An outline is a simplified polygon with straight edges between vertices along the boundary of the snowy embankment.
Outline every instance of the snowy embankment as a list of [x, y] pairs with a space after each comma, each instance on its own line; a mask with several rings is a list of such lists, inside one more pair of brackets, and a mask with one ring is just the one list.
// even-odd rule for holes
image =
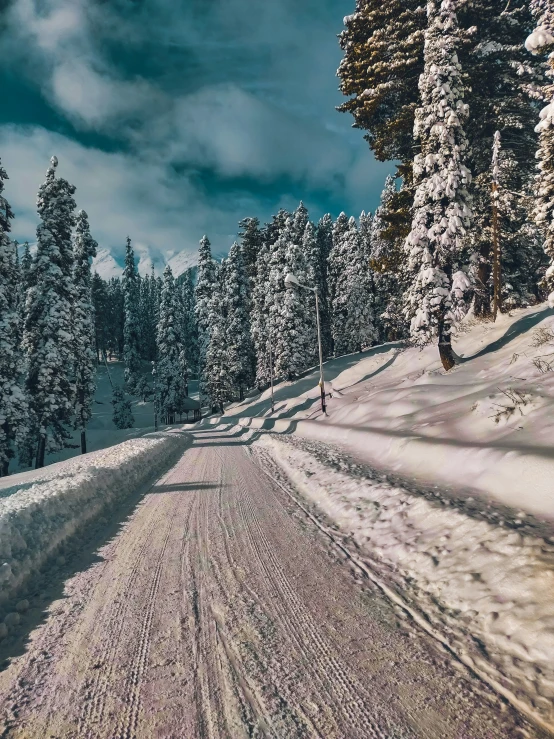
[[175, 430], [151, 434], [33, 472], [24, 473], [5, 479], [0, 486], [0, 604], [15, 597], [29, 575], [38, 569], [56, 549], [61, 544], [101, 512], [106, 512], [161, 474], [191, 442], [190, 434]]
[[343, 541], [387, 594], [408, 610], [417, 621], [508, 700], [544, 727], [554, 732], [554, 540], [551, 527], [509, 509], [497, 507], [472, 498], [463, 499], [440, 490], [398, 480], [355, 462], [335, 447], [291, 436], [262, 434], [254, 446], [261, 450], [265, 469], [271, 469], [271, 458], [304, 496], [337, 525], [332, 535]]

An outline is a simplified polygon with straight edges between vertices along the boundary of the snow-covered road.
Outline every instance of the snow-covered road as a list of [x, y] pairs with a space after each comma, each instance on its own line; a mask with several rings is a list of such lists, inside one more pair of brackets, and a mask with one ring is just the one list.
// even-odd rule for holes
[[54, 602], [44, 622], [32, 631], [25, 653], [15, 657], [0, 675], [0, 737], [120, 739], [160, 737], [283, 737], [406, 739], [413, 737], [467, 739], [541, 736], [383, 595], [308, 517], [289, 494], [267, 474], [253, 448], [239, 436], [209, 429], [194, 433], [195, 441], [178, 463], [146, 495], [119, 533], [100, 550], [100, 559], [65, 582], [65, 597]]

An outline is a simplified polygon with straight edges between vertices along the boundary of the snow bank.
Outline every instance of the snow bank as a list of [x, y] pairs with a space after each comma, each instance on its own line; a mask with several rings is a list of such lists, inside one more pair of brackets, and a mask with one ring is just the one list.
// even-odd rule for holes
[[13, 598], [27, 577], [42, 565], [54, 549], [99, 513], [116, 505], [127, 496], [155, 478], [172, 463], [190, 442], [190, 434], [175, 430], [152, 434], [37, 471], [6, 478], [0, 488], [0, 603]]
[[334, 447], [296, 438], [264, 434], [255, 443], [268, 451], [302, 492], [339, 526], [343, 535], [353, 538], [366, 561], [399, 596], [426, 619], [468, 666], [476, 670], [515, 704], [546, 726], [554, 727], [554, 539], [546, 537], [541, 529], [520, 514], [453, 498], [439, 491], [391, 481], [386, 476], [355, 464]]

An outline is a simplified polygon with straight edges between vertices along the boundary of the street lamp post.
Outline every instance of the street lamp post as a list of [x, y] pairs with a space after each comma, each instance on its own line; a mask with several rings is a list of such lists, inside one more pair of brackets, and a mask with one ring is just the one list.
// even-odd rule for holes
[[153, 378], [154, 400], [154, 415], [155, 431], [159, 430], [158, 429], [158, 418], [157, 387], [157, 373], [156, 362], [152, 360], [152, 374]]
[[284, 281], [286, 287], [290, 289], [296, 287], [298, 287], [309, 290], [315, 294], [316, 317], [318, 345], [320, 373], [320, 378], [319, 382], [321, 398], [321, 408], [323, 413], [326, 414], [325, 388], [323, 366], [323, 356], [321, 338], [319, 307], [319, 295], [317, 287], [312, 287], [302, 284], [294, 274], [288, 273], [285, 277]]
[[270, 376], [271, 398], [271, 412], [273, 416], [275, 410], [274, 399], [274, 391], [273, 368], [273, 359], [272, 342], [273, 338], [272, 325], [270, 321], [269, 326], [269, 366]]

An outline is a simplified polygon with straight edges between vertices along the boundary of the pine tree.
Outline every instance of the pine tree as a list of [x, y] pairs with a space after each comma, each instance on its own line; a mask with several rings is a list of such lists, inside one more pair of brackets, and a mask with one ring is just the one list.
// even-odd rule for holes
[[[537, 235], [529, 225], [532, 179], [534, 163], [528, 152], [536, 150], [537, 142], [533, 129], [537, 113], [528, 93], [538, 80], [538, 62], [527, 56], [520, 40], [532, 29], [532, 17], [526, 0], [512, 0], [509, 4], [499, 0], [476, 0], [460, 9], [460, 25], [473, 29], [460, 50], [460, 63], [469, 76], [466, 99], [472, 114], [467, 129], [469, 144], [468, 166], [474, 175], [470, 190], [473, 201], [474, 222], [469, 231], [471, 249], [475, 254], [473, 272], [475, 276], [474, 314], [485, 318], [491, 315], [493, 298], [493, 209], [491, 186], [491, 154], [495, 132], [502, 138], [501, 156], [503, 212], [510, 217], [500, 217], [501, 249], [512, 276], [504, 272], [503, 291], [508, 299], [505, 305], [527, 304], [527, 296], [535, 290], [529, 283], [537, 279], [536, 274], [529, 270], [528, 255], [536, 252]], [[511, 282], [519, 274], [525, 283], [519, 288]], [[507, 202], [511, 193], [512, 203]]]
[[263, 237], [258, 218], [249, 217], [240, 221], [239, 226], [241, 230], [239, 234], [244, 264], [250, 283], [250, 289], [253, 289], [253, 285], [256, 278], [257, 268], [257, 262], [263, 242]]
[[411, 334], [413, 342], [422, 347], [438, 337], [439, 351], [443, 366], [448, 371], [455, 363], [451, 343], [451, 329], [456, 320], [463, 316], [468, 307], [466, 295], [470, 282], [461, 268], [464, 257], [463, 242], [471, 217], [467, 189], [471, 176], [463, 161], [468, 149], [464, 126], [469, 112], [463, 100], [464, 91], [457, 49], [459, 35], [454, 0], [443, 0], [439, 2], [427, 2], [428, 26], [425, 35], [425, 68], [420, 80], [421, 107], [417, 109], [414, 133], [422, 148], [414, 160], [414, 175], [417, 186], [414, 202], [412, 229], [406, 241], [406, 247], [409, 252], [409, 266], [414, 276], [407, 295], [407, 312], [411, 319]]
[[398, 237], [390, 225], [394, 217], [395, 198], [396, 188], [393, 176], [388, 176], [381, 197], [380, 204], [376, 211], [371, 227], [371, 241], [370, 264], [373, 273], [375, 324], [378, 341], [385, 342], [406, 338], [408, 327], [403, 312], [403, 297], [406, 286], [405, 253], [403, 247], [403, 239]]
[[255, 381], [260, 390], [269, 384], [269, 360], [268, 343], [272, 341], [273, 337], [269, 322], [268, 308], [266, 304], [269, 275], [269, 244], [264, 242], [260, 251], [257, 263], [257, 268], [252, 295], [251, 326], [251, 335], [256, 360]]
[[21, 261], [21, 274], [25, 292], [30, 286], [30, 278], [31, 274], [32, 258], [28, 241], [24, 243], [23, 255]]
[[314, 359], [314, 347], [313, 336], [314, 318], [313, 295], [302, 289], [284, 289], [284, 279], [287, 273], [293, 273], [303, 285], [307, 285], [307, 264], [302, 246], [298, 241], [298, 231], [294, 219], [289, 219], [280, 238], [283, 244], [283, 264], [278, 276], [283, 288], [274, 304], [275, 348], [275, 371], [277, 375], [292, 380], [299, 376], [310, 364]]
[[45, 453], [60, 450], [71, 435], [69, 428], [74, 406], [75, 388], [72, 378], [74, 374], [74, 362], [71, 320], [73, 295], [72, 276], [73, 260], [72, 231], [75, 221], [74, 186], [55, 176], [58, 160], [52, 156], [51, 165], [47, 170], [45, 183], [40, 187], [38, 195], [38, 211], [41, 221], [37, 229], [37, 252], [31, 270], [31, 286], [27, 295], [24, 345], [27, 357], [27, 371], [26, 386], [39, 444], [36, 467], [43, 467]]
[[113, 327], [110, 323], [109, 312], [109, 304], [108, 285], [95, 271], [92, 276], [91, 285], [91, 295], [94, 319], [96, 360], [99, 364], [102, 357], [108, 353], [108, 336], [113, 331]]
[[76, 234], [74, 242], [74, 255], [73, 278], [74, 298], [72, 319], [73, 327], [74, 370], [76, 392], [75, 401], [75, 427], [80, 429], [81, 437], [81, 453], [86, 453], [86, 426], [92, 415], [92, 403], [96, 387], [95, 336], [95, 329], [92, 300], [90, 259], [97, 254], [97, 242], [91, 237], [87, 213], [80, 209], [76, 221]]
[[140, 329], [139, 306], [139, 293], [138, 276], [133, 249], [131, 243], [131, 239], [127, 236], [125, 262], [122, 285], [124, 304], [124, 345], [123, 352], [125, 385], [129, 393], [134, 391], [134, 386], [140, 375]]
[[14, 249], [8, 235], [11, 229], [11, 221], [14, 216], [10, 206], [3, 194], [5, 180], [9, 178], [0, 163], [0, 476], [8, 475], [9, 461], [14, 455], [14, 443], [21, 441], [24, 435], [26, 418], [26, 401], [23, 389], [22, 364], [22, 357], [20, 349], [20, 313], [16, 300], [18, 288], [18, 277]]
[[210, 342], [210, 333], [211, 329], [210, 316], [213, 296], [217, 286], [217, 268], [211, 254], [211, 247], [208, 237], [204, 236], [200, 242], [198, 265], [198, 277], [195, 292], [195, 311], [198, 335], [198, 359], [200, 382], [200, 391], [201, 403], [207, 394], [203, 377], [206, 360], [206, 356]]
[[193, 273], [192, 269], [188, 269], [185, 274], [181, 286], [182, 322], [182, 337], [188, 370], [192, 373], [198, 373], [198, 336], [195, 311], [195, 297]]
[[175, 415], [182, 405], [183, 389], [181, 374], [180, 354], [183, 348], [180, 339], [180, 328], [177, 312], [176, 289], [171, 267], [167, 265], [164, 271], [159, 321], [157, 331], [157, 342], [158, 356], [157, 371], [158, 409], [162, 418], [169, 424], [175, 422]]
[[369, 264], [369, 258], [366, 252], [364, 243], [355, 220], [352, 216], [348, 222], [348, 228], [342, 235], [333, 250], [333, 261], [338, 273], [333, 311], [333, 335], [336, 355], [348, 354], [369, 347], [375, 338], [375, 332], [373, 314], [373, 289]]
[[213, 286], [212, 297], [208, 307], [209, 341], [206, 352], [203, 376], [203, 387], [204, 393], [213, 411], [219, 410], [223, 415], [224, 409], [224, 403], [232, 398], [232, 380], [230, 372], [225, 326], [222, 289], [219, 281]]
[[124, 356], [125, 332], [125, 299], [123, 290], [122, 281], [118, 278], [111, 278], [108, 287], [108, 306], [109, 324], [110, 330], [108, 335], [107, 344], [111, 355], [115, 355], [121, 360]]
[[319, 285], [321, 334], [323, 355], [325, 359], [333, 354], [333, 347], [331, 325], [331, 314], [330, 299], [328, 279], [328, 260], [332, 246], [332, 229], [333, 223], [330, 214], [325, 214], [318, 223], [316, 233], [317, 248], [319, 257], [319, 263], [317, 267], [314, 267], [314, 278]]
[[254, 377], [254, 356], [251, 335], [249, 308], [249, 281], [243, 257], [241, 247], [236, 241], [230, 249], [224, 286], [225, 292], [225, 302], [227, 315], [226, 328], [228, 360], [231, 383], [234, 388], [238, 388], [240, 401], [244, 399], [244, 390], [252, 385]]
[[113, 391], [112, 405], [114, 409], [112, 419], [115, 426], [119, 429], [126, 429], [134, 427], [134, 419], [130, 402], [125, 396], [123, 388], [119, 386], [116, 386]]
[[550, 293], [548, 298], [550, 305], [554, 307], [554, 54], [554, 3], [550, 0], [531, 0], [530, 4], [538, 26], [527, 39], [525, 45], [527, 50], [543, 58], [547, 80], [540, 91], [542, 100], [546, 103], [540, 113], [540, 121], [535, 129], [539, 135], [539, 146], [536, 156], [538, 163], [538, 171], [536, 187], [535, 222], [543, 230], [545, 238], [543, 248], [549, 263], [544, 282], [546, 288]]

